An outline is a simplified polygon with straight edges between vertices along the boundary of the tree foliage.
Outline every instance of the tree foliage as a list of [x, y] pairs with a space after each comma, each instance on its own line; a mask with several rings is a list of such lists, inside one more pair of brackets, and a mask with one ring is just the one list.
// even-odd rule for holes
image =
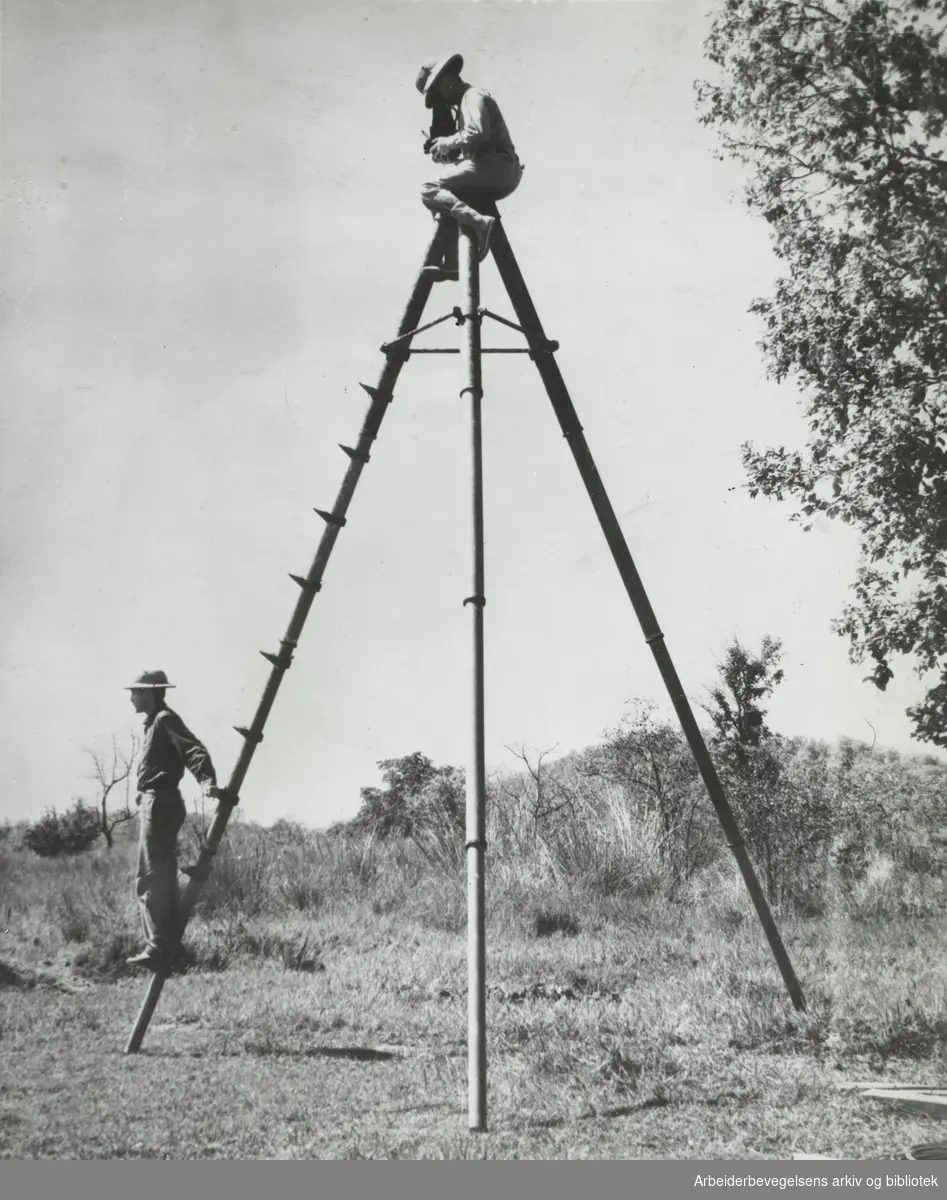
[[710, 689], [710, 703], [704, 706], [715, 727], [717, 747], [739, 765], [745, 764], [752, 749], [764, 744], [772, 737], [761, 702], [771, 695], [783, 678], [783, 671], [778, 666], [782, 650], [781, 642], [769, 636], [764, 636], [759, 654], [749, 651], [734, 637], [727, 649], [724, 661], [719, 666], [720, 684]]
[[637, 700], [630, 708], [618, 728], [608, 732], [604, 744], [588, 755], [587, 776], [599, 776], [607, 783], [620, 785], [636, 814], [654, 815], [659, 833], [657, 848], [662, 864], [674, 881], [684, 881], [713, 859], [716, 850], [715, 819], [706, 802], [706, 794], [692, 753], [678, 726], [663, 720], [654, 704]]
[[397, 836], [423, 841], [429, 833], [443, 828], [462, 830], [464, 821], [464, 790], [463, 773], [452, 767], [437, 767], [423, 754], [415, 752], [398, 759], [384, 760], [378, 764], [386, 787], [361, 789], [361, 807], [352, 825], [382, 838]]
[[947, 145], [947, 0], [726, 0], [713, 23], [706, 50], [720, 77], [700, 85], [701, 120], [719, 130], [723, 152], [748, 165], [747, 205], [769, 223], [776, 254], [783, 268], [772, 295], [752, 304], [764, 323], [762, 347], [772, 377], [799, 384], [810, 431], [804, 450], [743, 446], [750, 493], [795, 501], [794, 519], [807, 523], [819, 516], [841, 519], [859, 532], [861, 555], [850, 602], [835, 625], [849, 641], [852, 661], [872, 661], [871, 681], [881, 690], [891, 681], [895, 656], [906, 655], [919, 675], [928, 675], [927, 697], [909, 712], [919, 739], [947, 746], [947, 237]]
[[715, 727], [712, 747], [735, 814], [770, 903], [811, 895], [814, 880], [823, 876], [836, 825], [835, 792], [820, 756], [809, 755], [802, 744], [785, 738], [770, 729], [764, 704], [785, 677], [779, 665], [782, 649], [779, 639], [764, 635], [758, 653], [748, 649], [734, 637], [718, 667], [719, 684], [709, 689], [710, 702], [704, 706]]
[[102, 833], [100, 815], [97, 808], [88, 806], [82, 799], [76, 799], [72, 807], [61, 814], [50, 808], [39, 819], [24, 830], [22, 840], [24, 847], [41, 857], [54, 857], [75, 855], [88, 849]]

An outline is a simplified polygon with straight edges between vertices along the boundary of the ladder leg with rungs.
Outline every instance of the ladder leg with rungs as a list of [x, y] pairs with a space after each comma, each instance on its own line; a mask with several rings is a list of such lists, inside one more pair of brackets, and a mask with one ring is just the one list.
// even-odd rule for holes
[[[435, 264], [442, 255], [450, 230], [447, 222], [438, 222], [399, 326], [397, 344], [386, 349], [386, 363], [375, 386], [363, 385], [371, 400], [356, 446], [341, 446], [350, 461], [331, 512], [317, 510], [327, 523], [309, 573], [305, 576], [291, 575], [301, 591], [278, 653], [261, 652], [271, 665], [271, 672], [250, 727], [236, 726], [244, 742], [224, 794], [238, 798], [254, 752], [263, 738], [264, 727], [315, 597], [322, 585], [323, 575], [364, 466], [368, 463], [371, 446], [377, 435], [400, 373], [409, 355], [410, 335], [416, 331], [433, 285], [422, 268]], [[190, 879], [181, 897], [176, 933], [165, 957], [165, 966], [154, 973], [126, 1049], [126, 1053], [138, 1052], [162, 992], [167, 975], [192, 912], [207, 879], [234, 806], [234, 801], [222, 799], [197, 861], [186, 873]]]

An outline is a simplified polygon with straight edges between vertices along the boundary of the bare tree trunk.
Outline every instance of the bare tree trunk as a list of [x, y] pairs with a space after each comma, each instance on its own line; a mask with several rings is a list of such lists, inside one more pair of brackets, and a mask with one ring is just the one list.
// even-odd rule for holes
[[[100, 788], [100, 805], [101, 831], [108, 849], [112, 850], [114, 843], [113, 830], [117, 825], [133, 818], [129, 803], [130, 778], [139, 748], [139, 739], [132, 733], [130, 737], [130, 747], [128, 751], [120, 750], [113, 734], [111, 762], [107, 762], [105, 756], [92, 749], [86, 751], [92, 761], [94, 778]], [[111, 792], [120, 782], [125, 784], [125, 808], [109, 817], [108, 800]]]

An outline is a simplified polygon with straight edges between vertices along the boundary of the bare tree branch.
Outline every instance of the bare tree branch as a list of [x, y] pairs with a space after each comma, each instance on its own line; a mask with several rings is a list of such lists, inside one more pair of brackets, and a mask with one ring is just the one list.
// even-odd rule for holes
[[[140, 741], [136, 734], [128, 732], [126, 744], [120, 747], [116, 736], [112, 734], [110, 755], [91, 748], [86, 748], [86, 752], [92, 763], [92, 779], [98, 784], [99, 794], [96, 804], [99, 812], [102, 834], [109, 849], [113, 847], [113, 831], [119, 825], [134, 818], [130, 803], [130, 794], [132, 773], [140, 748]], [[120, 785], [124, 785], [124, 805], [117, 809], [109, 810], [109, 798], [113, 790]]]

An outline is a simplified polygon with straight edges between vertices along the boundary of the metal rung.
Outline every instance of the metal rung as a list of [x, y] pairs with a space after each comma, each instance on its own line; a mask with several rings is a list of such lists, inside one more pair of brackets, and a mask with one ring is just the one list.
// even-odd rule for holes
[[303, 589], [314, 592], [318, 592], [321, 588], [321, 584], [314, 584], [304, 577], [291, 573], [288, 576]]
[[236, 732], [237, 732], [248, 741], [258, 744], [262, 742], [263, 738], [262, 733], [256, 733], [244, 727], [233, 726]]
[[290, 655], [278, 655], [262, 650], [260, 652], [263, 657], [272, 664], [281, 668], [284, 670], [288, 670], [292, 663], [292, 659]]
[[338, 517], [329, 512], [315, 508], [314, 511], [324, 519], [326, 523], [340, 528], [346, 525], [346, 519]]

